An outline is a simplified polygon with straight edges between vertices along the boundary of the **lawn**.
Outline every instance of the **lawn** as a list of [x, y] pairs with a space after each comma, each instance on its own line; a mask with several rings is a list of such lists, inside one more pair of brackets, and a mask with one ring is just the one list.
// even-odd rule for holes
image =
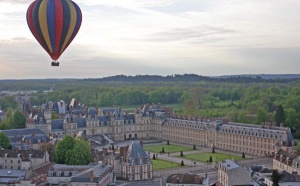
[[163, 150], [162, 149], [164, 146], [165, 153], [169, 153], [180, 152], [182, 149], [183, 153], [185, 151], [191, 151], [193, 150], [192, 147], [186, 147], [174, 145], [170, 145], [165, 144], [161, 145], [158, 145], [144, 146], [144, 150], [148, 152], [161, 153], [159, 152]]
[[[192, 154], [181, 157], [181, 158], [188, 159], [201, 162], [207, 162], [209, 159], [211, 155], [213, 160], [215, 162], [219, 162], [227, 159], [234, 160], [239, 160], [243, 159], [241, 153], [241, 156], [231, 155], [232, 154], [215, 153], [200, 153], [196, 154]], [[247, 159], [247, 158], [248, 157], [244, 158]], [[184, 156], [184, 153], [183, 154]]]
[[157, 160], [152, 160], [153, 166], [153, 170], [168, 169], [170, 168], [181, 167], [181, 165], [177, 163], [166, 161], [159, 159], [155, 159]]

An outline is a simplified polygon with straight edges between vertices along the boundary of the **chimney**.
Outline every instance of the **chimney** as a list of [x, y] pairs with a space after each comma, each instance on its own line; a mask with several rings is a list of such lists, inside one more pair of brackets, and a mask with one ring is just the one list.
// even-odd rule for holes
[[283, 128], [284, 127], [284, 123], [280, 123], [280, 127]]
[[261, 128], [264, 128], [264, 122], [261, 122]]
[[94, 180], [94, 173], [92, 169], [90, 172], [90, 182], [93, 182]]
[[286, 159], [286, 163], [288, 166], [289, 162], [289, 157], [287, 157]]
[[280, 160], [282, 163], [283, 159], [283, 155], [280, 155]]

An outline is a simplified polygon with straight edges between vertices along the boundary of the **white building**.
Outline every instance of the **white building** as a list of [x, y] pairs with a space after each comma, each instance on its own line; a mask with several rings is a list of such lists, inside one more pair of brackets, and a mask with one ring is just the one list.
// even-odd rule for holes
[[121, 162], [120, 160], [121, 177], [124, 179], [131, 181], [136, 181], [153, 179], [153, 168], [152, 163], [150, 159], [150, 157], [145, 151], [139, 141], [133, 141], [130, 145], [126, 151], [122, 149], [120, 149], [120, 154]]
[[232, 161], [230, 160], [226, 160], [221, 162], [220, 162], [218, 166], [218, 185], [223, 186], [246, 185], [251, 185], [251, 172], [238, 165]]

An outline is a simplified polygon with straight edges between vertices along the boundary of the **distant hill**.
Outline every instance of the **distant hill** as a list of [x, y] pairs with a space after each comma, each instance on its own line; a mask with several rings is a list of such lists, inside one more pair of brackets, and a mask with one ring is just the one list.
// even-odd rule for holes
[[217, 76], [213, 76], [213, 78], [224, 78], [241, 77], [249, 77], [253, 78], [260, 77], [263, 79], [300, 79], [300, 74], [243, 74], [241, 75], [231, 75]]
[[89, 79], [84, 79], [84, 81], [88, 81], [109, 82], [199, 82], [203, 81], [214, 82], [242, 82], [246, 83], [265, 82], [284, 82], [294, 80], [300, 80], [300, 74], [273, 74], [275, 75], [269, 74], [263, 74], [257, 75], [253, 74], [249, 75], [236, 75], [214, 76], [210, 77], [206, 76], [202, 76], [195, 74], [185, 74], [181, 75], [177, 74], [175, 75], [162, 76], [156, 75], [140, 75], [132, 76], [120, 75], [101, 78]]
[[133, 76], [119, 75], [101, 78], [72, 79], [35, 79], [13, 80], [0, 80], [0, 91], [18, 91], [35, 90], [41, 92], [45, 90], [63, 88], [67, 86], [92, 86], [101, 84], [104, 85], [115, 85], [115, 86], [128, 84], [129, 85], [137, 85], [135, 86], [144, 85], [155, 86], [157, 85], [164, 86], [164, 84], [174, 84], [182, 86], [192, 83], [200, 83], [204, 82], [213, 83], [275, 83], [287, 83], [300, 82], [300, 74], [265, 74], [257, 75], [253, 74], [249, 75], [233, 75], [217, 76], [213, 77], [203, 76], [195, 74], [176, 74], [174, 75], [163, 76], [155, 75], [139, 75]]

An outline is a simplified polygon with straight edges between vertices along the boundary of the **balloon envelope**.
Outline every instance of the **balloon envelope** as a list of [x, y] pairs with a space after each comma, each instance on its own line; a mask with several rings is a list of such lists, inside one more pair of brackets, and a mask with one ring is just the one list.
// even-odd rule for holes
[[55, 61], [59, 58], [64, 51], [69, 45], [75, 37], [79, 30], [81, 25], [82, 20], [82, 16], [80, 8], [77, 4], [70, 0], [35, 0], [29, 7], [27, 11], [27, 23], [32, 33], [36, 39], [51, 57]]

